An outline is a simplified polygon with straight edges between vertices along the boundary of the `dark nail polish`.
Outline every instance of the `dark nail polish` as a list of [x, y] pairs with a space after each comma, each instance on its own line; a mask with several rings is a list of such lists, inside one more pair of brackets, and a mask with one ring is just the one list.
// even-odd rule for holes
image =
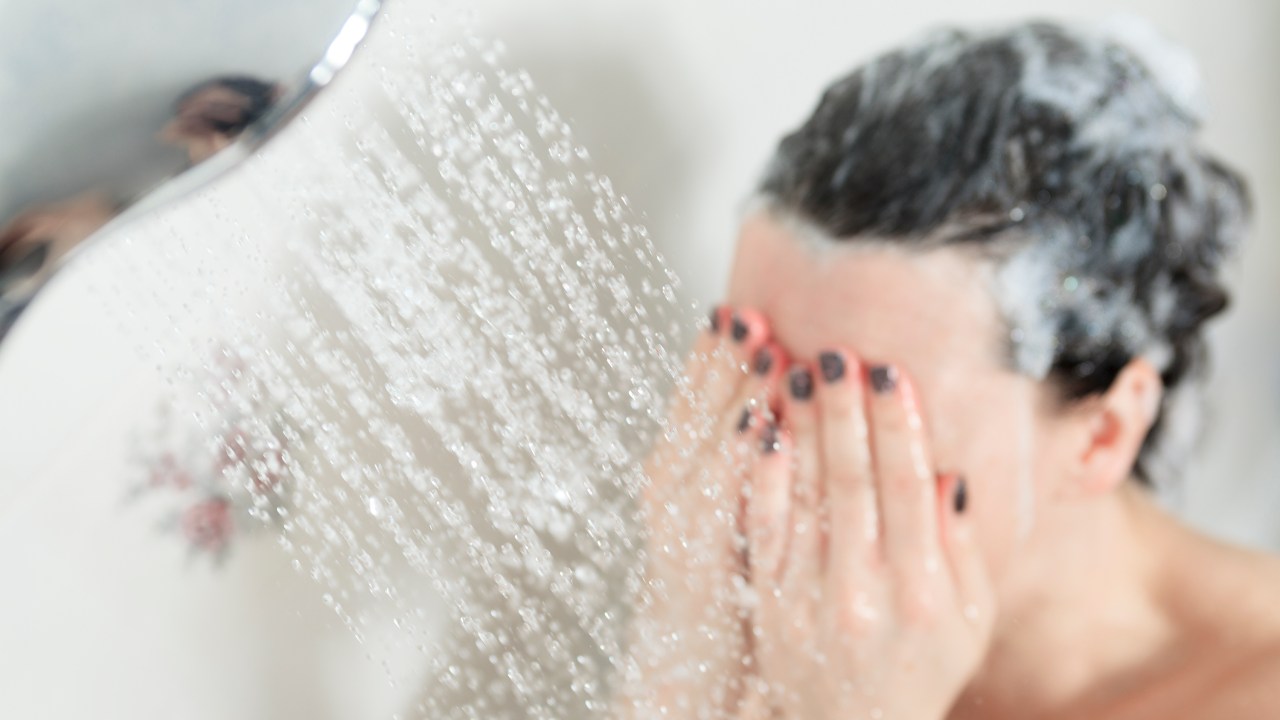
[[709, 329], [712, 334], [718, 334], [720, 331], [720, 306], [712, 309], [709, 316]]
[[790, 391], [793, 398], [800, 401], [805, 401], [811, 398], [813, 391], [813, 380], [811, 372], [806, 368], [795, 368], [790, 372], [789, 383]]
[[891, 392], [895, 389], [897, 382], [897, 373], [895, 368], [890, 365], [879, 365], [872, 368], [869, 373], [869, 377], [871, 386], [874, 391], [879, 394], [887, 394]]
[[732, 319], [732, 325], [731, 329], [732, 337], [735, 341], [740, 342], [744, 340], [749, 333], [749, 329], [746, 323], [737, 316], [735, 315]]
[[781, 449], [781, 445], [778, 436], [777, 427], [775, 423], [770, 423], [764, 430], [762, 441], [762, 452], [767, 455], [774, 453]]
[[839, 353], [831, 352], [822, 352], [819, 357], [819, 364], [824, 380], [829, 383], [833, 383], [838, 381], [845, 375], [846, 367], [843, 357]]
[[755, 372], [762, 376], [767, 375], [772, 368], [773, 364], [773, 355], [767, 347], [762, 347], [756, 352], [753, 363]]
[[953, 506], [957, 514], [963, 514], [967, 506], [967, 483], [963, 477], [959, 477], [954, 491]]
[[743, 409], [743, 411], [737, 426], [738, 433], [744, 433], [750, 428], [751, 424], [752, 416], [750, 408]]

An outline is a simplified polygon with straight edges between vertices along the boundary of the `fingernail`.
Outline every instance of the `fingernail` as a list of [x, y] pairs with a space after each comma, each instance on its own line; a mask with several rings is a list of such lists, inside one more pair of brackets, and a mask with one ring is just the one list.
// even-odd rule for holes
[[732, 319], [732, 325], [731, 329], [732, 337], [735, 341], [740, 342], [744, 340], [749, 333], [749, 329], [746, 323], [735, 314]]
[[711, 310], [709, 317], [709, 329], [712, 334], [718, 334], [720, 331], [720, 312], [721, 308], [718, 306]]
[[773, 355], [767, 347], [761, 347], [756, 353], [753, 361], [755, 372], [762, 376], [767, 375], [771, 369], [773, 364]]
[[845, 375], [846, 367], [843, 357], [839, 353], [833, 352], [822, 352], [819, 357], [819, 364], [824, 380], [829, 383], [835, 383]]
[[870, 383], [875, 393], [882, 394], [886, 394], [890, 393], [895, 389], [897, 382], [897, 371], [892, 365], [879, 365], [871, 368], [869, 374]]
[[778, 436], [777, 425], [771, 422], [764, 430], [762, 441], [762, 447], [763, 453], [767, 455], [779, 451], [781, 447]]
[[956, 514], [963, 514], [967, 506], [967, 484], [963, 476], [959, 477], [954, 491], [953, 504]]
[[794, 369], [790, 372], [789, 381], [789, 386], [791, 394], [796, 400], [803, 401], [810, 399], [813, 392], [813, 381], [812, 374], [807, 368], [799, 367]]
[[752, 415], [750, 409], [746, 407], [743, 411], [737, 426], [738, 433], [744, 433], [751, 426]]

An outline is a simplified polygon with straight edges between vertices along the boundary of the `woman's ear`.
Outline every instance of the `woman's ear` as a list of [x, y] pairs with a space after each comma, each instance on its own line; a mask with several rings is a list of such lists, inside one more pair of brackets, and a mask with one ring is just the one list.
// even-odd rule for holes
[[1158, 372], [1148, 360], [1140, 357], [1132, 360], [1123, 368], [1106, 392], [1081, 404], [1073, 422], [1077, 429], [1074, 456], [1070, 460], [1074, 466], [1070, 475], [1073, 495], [1090, 496], [1108, 492], [1127, 480], [1145, 440], [1157, 416], [1164, 387]]

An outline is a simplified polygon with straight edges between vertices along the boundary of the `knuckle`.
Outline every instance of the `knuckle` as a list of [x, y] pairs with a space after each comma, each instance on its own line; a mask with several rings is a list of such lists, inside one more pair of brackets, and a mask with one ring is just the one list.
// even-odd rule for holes
[[855, 641], [868, 639], [876, 633], [881, 622], [879, 615], [866, 604], [855, 600], [842, 605], [835, 615], [835, 622], [838, 633], [842, 636]]
[[914, 493], [920, 489], [921, 481], [910, 471], [910, 467], [894, 467], [881, 472], [880, 484], [889, 491], [899, 495], [908, 495]]
[[827, 472], [830, 485], [834, 488], [846, 489], [855, 487], [859, 483], [861, 478], [859, 469], [855, 463], [844, 463], [840, 465], [830, 468]]
[[873, 635], [876, 622], [865, 617], [851, 610], [846, 610], [839, 613], [837, 620], [838, 631], [842, 637], [847, 637], [854, 640], [865, 640]]
[[898, 447], [903, 446], [908, 442], [910, 429], [903, 415], [891, 406], [886, 406], [883, 401], [872, 409], [870, 422], [875, 427], [875, 435], [878, 439], [878, 444], [885, 446]]
[[925, 629], [935, 627], [941, 615], [941, 600], [936, 594], [923, 589], [912, 589], [898, 594], [896, 604], [896, 608], [901, 624], [906, 628]]
[[750, 536], [751, 559], [754, 563], [762, 566], [771, 565], [773, 560], [779, 552], [779, 545], [784, 536], [779, 531], [778, 525], [771, 516], [767, 517], [757, 515], [752, 517], [752, 526]]
[[854, 413], [861, 410], [855, 394], [846, 387], [830, 387], [823, 395], [821, 402], [823, 415], [831, 422], [840, 422], [847, 423]]

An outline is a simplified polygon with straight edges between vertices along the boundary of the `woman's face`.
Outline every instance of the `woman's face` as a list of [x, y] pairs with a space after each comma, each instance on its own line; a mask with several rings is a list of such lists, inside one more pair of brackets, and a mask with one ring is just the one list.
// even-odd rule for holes
[[984, 283], [979, 262], [947, 248], [911, 255], [872, 244], [826, 244], [822, 248], [800, 237], [764, 212], [750, 215], [742, 225], [727, 300], [731, 305], [755, 308], [769, 319], [775, 339], [796, 360], [812, 362], [823, 349], [839, 345], [866, 361], [894, 363], [909, 373], [916, 383], [936, 471], [964, 474], [971, 488], [969, 510], [975, 520], [989, 568], [996, 580], [1003, 576], [1014, 548], [1033, 520], [1038, 487], [1049, 484], [1052, 468], [1048, 442], [1054, 423], [1045, 386], [1008, 368], [1002, 357], [1006, 328]]

